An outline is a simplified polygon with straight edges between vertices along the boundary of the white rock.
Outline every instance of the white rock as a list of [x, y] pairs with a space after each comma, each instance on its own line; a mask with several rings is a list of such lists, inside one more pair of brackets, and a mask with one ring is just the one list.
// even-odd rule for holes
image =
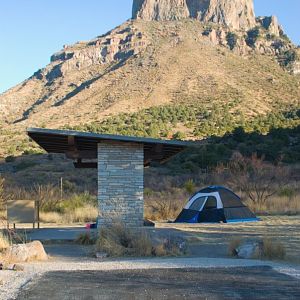
[[39, 261], [44, 261], [48, 260], [48, 257], [41, 242], [39, 241], [35, 241], [30, 243], [24, 244], [17, 244], [13, 245], [6, 250], [5, 255], [6, 259], [13, 262], [18, 262]]
[[260, 253], [261, 249], [261, 248], [258, 242], [248, 243], [250, 242], [243, 244], [237, 248], [236, 249], [237, 256], [240, 258], [247, 259], [255, 258]]

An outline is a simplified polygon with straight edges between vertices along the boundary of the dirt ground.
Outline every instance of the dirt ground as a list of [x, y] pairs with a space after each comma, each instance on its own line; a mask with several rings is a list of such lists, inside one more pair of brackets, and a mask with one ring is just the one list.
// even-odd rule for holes
[[179, 231], [178, 236], [182, 236], [186, 238], [190, 246], [190, 256], [213, 257], [224, 257], [228, 256], [228, 248], [229, 242], [233, 239], [248, 240], [256, 240], [264, 238], [269, 238], [275, 241], [280, 241], [285, 246], [287, 254], [286, 259], [289, 262], [300, 264], [300, 216], [274, 216], [270, 217], [261, 217], [261, 221], [257, 222], [229, 224], [177, 224], [157, 223], [157, 231], [162, 230], [160, 234], [167, 234], [171, 232]]
[[208, 299], [278, 299], [282, 300], [287, 299], [291, 300], [300, 298], [300, 290], [299, 281], [288, 276], [279, 273], [273, 270], [269, 267], [251, 267], [247, 268], [181, 269], [131, 270], [124, 270], [104, 272], [100, 271], [51, 272], [47, 273], [40, 278], [36, 280], [19, 294], [17, 300], [22, 300], [26, 299], [35, 300], [45, 299], [52, 300], [76, 299], [80, 300], [129, 299]]
[[[172, 237], [187, 240], [188, 248], [188, 257], [155, 259], [151, 258], [140, 261], [136, 258], [130, 258], [127, 262], [117, 258], [98, 260], [93, 256], [94, 250], [92, 246], [85, 246], [75, 245], [72, 241], [76, 235], [86, 231], [83, 227], [57, 228], [45, 228], [41, 230], [28, 230], [27, 235], [28, 239], [40, 239], [45, 241], [45, 248], [50, 257], [49, 262], [41, 264], [29, 264], [26, 268], [26, 273], [3, 275], [4, 286], [0, 287], [0, 295], [5, 295], [0, 299], [15, 299], [15, 297], [4, 297], [13, 289], [12, 296], [20, 290], [17, 299], [47, 299], [51, 300], [80, 299], [184, 299], [300, 299], [299, 281], [300, 277], [300, 215], [290, 217], [263, 217], [261, 222], [232, 224], [178, 224], [158, 223], [155, 228], [149, 227], [145, 228], [154, 239], [159, 239]], [[228, 255], [228, 245], [231, 239], [235, 238], [251, 240], [255, 240], [266, 237], [283, 242], [287, 251], [287, 261], [281, 262], [270, 262], [247, 260], [230, 259]]]
[[[162, 222], [156, 223], [156, 227], [144, 227], [153, 238], [158, 240], [164, 238], [172, 237], [186, 240], [188, 245], [188, 256], [195, 257], [224, 258], [228, 257], [228, 245], [232, 239], [249, 240], [247, 241], [269, 238], [273, 240], [282, 242], [287, 252], [286, 261], [291, 263], [300, 264], [300, 216], [272, 216], [268, 217], [261, 217], [261, 221], [257, 222], [228, 224], [178, 224]], [[46, 249], [52, 256], [60, 258], [69, 257], [73, 258], [82, 257], [91, 250], [74, 249], [69, 245], [62, 246], [60, 242], [55, 246], [55, 240], [59, 241], [72, 241], [80, 234], [87, 231], [82, 224], [78, 224], [71, 227], [61, 225], [57, 227], [46, 224], [42, 224], [43, 229], [37, 230], [28, 229], [26, 233], [28, 240], [42, 240], [46, 245]]]

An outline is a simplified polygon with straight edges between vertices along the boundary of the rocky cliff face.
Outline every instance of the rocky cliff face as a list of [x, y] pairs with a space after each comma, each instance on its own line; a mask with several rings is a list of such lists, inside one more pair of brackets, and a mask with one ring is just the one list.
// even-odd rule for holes
[[256, 23], [253, 4], [253, 0], [172, 0], [134, 0], [133, 5], [133, 19], [154, 20], [158, 21], [167, 20], [175, 20], [189, 18], [193, 18], [205, 22], [212, 22], [227, 26], [236, 30], [253, 28]]
[[[294, 45], [287, 38], [275, 17], [266, 17], [254, 18], [252, 0], [134, 0], [133, 11], [134, 18], [142, 20], [130, 20], [107, 33], [90, 41], [64, 46], [62, 50], [52, 56], [50, 63], [27, 80], [0, 96], [0, 125], [13, 123], [17, 126], [38, 126], [45, 123], [55, 127], [95, 120], [101, 120], [112, 114], [124, 112], [134, 112], [140, 109], [165, 104], [189, 101], [225, 100], [224, 92], [230, 94], [228, 101], [239, 98], [242, 107], [247, 107], [247, 114], [254, 108], [246, 106], [254, 99], [258, 101], [262, 111], [270, 109], [274, 98], [290, 102], [295, 98], [299, 99], [300, 91], [296, 83], [292, 84], [295, 90], [286, 93], [291, 84], [286, 79], [286, 70], [294, 74], [300, 74], [300, 54]], [[281, 79], [267, 88], [275, 72]], [[169, 22], [148, 22], [143, 20], [173, 20]], [[282, 68], [274, 63], [275, 58]], [[291, 81], [299, 80], [291, 77]], [[228, 74], [233, 74], [231, 80]], [[267, 98], [270, 104], [265, 103]]]

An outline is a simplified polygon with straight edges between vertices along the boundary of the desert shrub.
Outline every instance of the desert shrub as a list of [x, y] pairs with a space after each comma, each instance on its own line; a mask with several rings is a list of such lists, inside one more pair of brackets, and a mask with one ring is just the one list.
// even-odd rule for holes
[[144, 190], [144, 196], [149, 197], [152, 195], [153, 195], [153, 193], [152, 189], [145, 187]]
[[40, 221], [44, 223], [68, 224], [78, 223], [95, 222], [98, 216], [98, 208], [94, 206], [89, 205], [85, 205], [85, 206], [71, 210], [63, 212], [51, 211], [44, 212], [40, 212]]
[[32, 161], [23, 161], [21, 162], [15, 166], [16, 173], [17, 172], [22, 171], [27, 169], [30, 168], [34, 167], [37, 163]]
[[36, 184], [31, 188], [30, 194], [33, 195], [35, 200], [38, 201], [39, 205], [41, 211], [48, 212], [52, 212], [59, 211], [59, 204], [62, 199], [61, 197], [61, 193], [60, 189], [56, 186], [52, 184], [43, 185], [37, 184]]
[[246, 194], [247, 198], [253, 202], [259, 205], [263, 205], [269, 198], [278, 193], [281, 188], [284, 187], [288, 180], [287, 171], [285, 168], [278, 166], [277, 167], [271, 164], [264, 162], [263, 158], [258, 158], [255, 154], [250, 158], [244, 157], [237, 153], [233, 157], [229, 165], [231, 173], [231, 177], [232, 185], [239, 189]]
[[247, 33], [246, 42], [248, 46], [253, 48], [254, 47], [256, 42], [259, 38], [261, 36], [260, 33], [260, 28], [258, 27], [254, 27], [256, 28], [250, 29]]
[[290, 50], [288, 50], [283, 53], [281, 58], [280, 63], [283, 67], [287, 67], [288, 66], [294, 62], [299, 59], [299, 56], [296, 50], [292, 49]]
[[212, 31], [212, 27], [208, 25], [208, 26], [205, 27], [203, 32], [202, 33], [203, 36], [209, 36], [209, 35]]
[[65, 221], [66, 222], [70, 224], [75, 223], [80, 223], [93, 222], [97, 220], [98, 214], [98, 208], [94, 206], [90, 205], [85, 205], [85, 206], [78, 208], [74, 210], [68, 211], [63, 214], [62, 215]]
[[238, 37], [235, 33], [231, 32], [229, 32], [226, 37], [227, 43], [231, 51], [232, 50], [235, 48], [235, 47], [237, 43]]
[[145, 200], [145, 217], [153, 221], [160, 221], [174, 219], [176, 218], [182, 209], [185, 198], [181, 199], [178, 199], [178, 195], [175, 195], [164, 193], [156, 194], [146, 199]]
[[77, 244], [84, 245], [92, 245], [96, 244], [96, 240], [97, 240], [96, 234], [93, 234], [89, 232], [85, 232], [87, 233], [83, 233], [78, 236], [75, 241]]
[[25, 149], [23, 152], [23, 155], [39, 155], [44, 154], [44, 151], [40, 149], [30, 148], [29, 149]]
[[264, 238], [262, 241], [262, 249], [261, 258], [264, 258], [272, 260], [282, 260], [284, 259], [286, 255], [286, 251], [283, 243], [280, 242], [270, 238]]
[[286, 187], [281, 188], [278, 193], [279, 196], [282, 197], [286, 197], [290, 199], [294, 197], [295, 197], [296, 193], [295, 189], [294, 188], [289, 186], [284, 186]]
[[191, 179], [190, 179], [184, 183], [184, 187], [187, 193], [191, 195], [195, 193], [196, 187], [194, 181]]
[[57, 212], [42, 212], [44, 211], [40, 212], [40, 222], [45, 223], [61, 224], [65, 222], [66, 222], [66, 220], [63, 215]]
[[97, 205], [97, 201], [96, 197], [86, 192], [81, 194], [76, 194], [72, 195], [69, 199], [64, 200], [59, 203], [59, 211], [62, 211], [60, 212], [65, 213], [69, 211], [73, 211], [77, 209], [82, 208], [87, 205], [91, 206], [95, 206]]
[[175, 140], [184, 140], [186, 137], [185, 133], [181, 132], [177, 132], [174, 134], [173, 135], [172, 139]]
[[5, 158], [5, 162], [8, 163], [14, 162], [16, 159], [16, 157], [14, 156], [8, 156]]
[[128, 228], [122, 224], [115, 224], [110, 227], [104, 228], [100, 231], [100, 235], [96, 243], [96, 250], [107, 253], [110, 257], [133, 256], [145, 257], [150, 256], [175, 256], [184, 254], [186, 250], [184, 243], [179, 243], [171, 238], [161, 241], [157, 243], [154, 243], [149, 235], [146, 231], [142, 230], [132, 230]]
[[233, 256], [233, 257], [237, 256], [237, 252], [236, 249], [241, 245], [242, 241], [240, 238], [234, 238], [229, 241], [228, 250], [228, 254], [229, 256]]
[[137, 234], [132, 231], [121, 224], [116, 224], [110, 227], [104, 228], [100, 231], [100, 235], [98, 239], [96, 244], [97, 250], [103, 252], [107, 253], [110, 257], [127, 256], [150, 256], [152, 252], [152, 244], [150, 238], [145, 231], [142, 231]]
[[[253, 256], [253, 258], [258, 259], [283, 260], [284, 259], [286, 255], [286, 251], [284, 246], [282, 242], [276, 241], [272, 238], [270, 238], [266, 237], [261, 240], [258, 241], [258, 248], [256, 252]], [[242, 242], [240, 238], [233, 238], [229, 243], [228, 250], [228, 254], [231, 256], [236, 257], [237, 255], [236, 249], [240, 246], [241, 246]]]

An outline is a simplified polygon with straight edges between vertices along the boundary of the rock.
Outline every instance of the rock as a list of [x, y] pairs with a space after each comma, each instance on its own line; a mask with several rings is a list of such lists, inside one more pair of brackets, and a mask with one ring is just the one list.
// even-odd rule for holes
[[300, 61], [297, 61], [293, 63], [291, 67], [292, 71], [293, 74], [295, 75], [299, 75], [300, 73]]
[[[232, 1], [224, 0], [210, 0], [207, 9], [202, 13], [202, 17], [199, 19], [204, 22], [212, 22], [224, 25], [236, 30], [246, 30], [255, 26], [255, 18], [253, 0], [230, 0]], [[202, 2], [208, 2], [206, 1], [199, 1]]]
[[262, 247], [260, 243], [256, 242], [246, 242], [235, 249], [238, 258], [249, 259], [255, 258], [259, 256], [262, 250]]
[[108, 256], [108, 254], [104, 252], [96, 252], [95, 256], [97, 257], [95, 258], [102, 259], [109, 257]]
[[85, 42], [78, 43], [72, 46], [64, 47], [64, 49], [56, 53], [51, 56], [51, 64], [45, 68], [40, 70], [34, 74], [34, 77], [40, 80], [46, 79], [51, 82], [58, 78], [61, 78], [74, 71], [78, 71], [92, 66], [105, 64], [118, 61], [125, 60], [143, 51], [148, 45], [146, 36], [145, 38], [143, 34], [144, 33], [136, 31], [134, 27], [128, 27], [127, 24], [125, 26], [112, 31], [104, 37], [99, 37], [91, 42], [83, 43]]
[[221, 24], [237, 30], [244, 29], [248, 29], [254, 27], [256, 23], [253, 4], [253, 0], [230, 0], [232, 1], [224, 0], [134, 0], [133, 4], [132, 19], [141, 19], [149, 21], [153, 20], [158, 21], [164, 21], [177, 20], [189, 18], [193, 18], [203, 22], [211, 22]]
[[278, 20], [276, 16], [273, 16], [269, 17], [261, 17], [257, 18], [257, 22], [267, 30], [269, 31], [269, 33], [274, 35], [278, 37], [282, 35], [283, 34], [283, 30], [281, 26], [279, 24]]
[[39, 241], [35, 241], [30, 243], [24, 244], [17, 244], [13, 245], [6, 250], [5, 255], [8, 260], [12, 262], [19, 262], [40, 261], [45, 261], [49, 258], [48, 257], [41, 242]]
[[4, 268], [5, 270], [16, 271], [24, 271], [24, 266], [17, 264], [13, 264], [9, 265]]

